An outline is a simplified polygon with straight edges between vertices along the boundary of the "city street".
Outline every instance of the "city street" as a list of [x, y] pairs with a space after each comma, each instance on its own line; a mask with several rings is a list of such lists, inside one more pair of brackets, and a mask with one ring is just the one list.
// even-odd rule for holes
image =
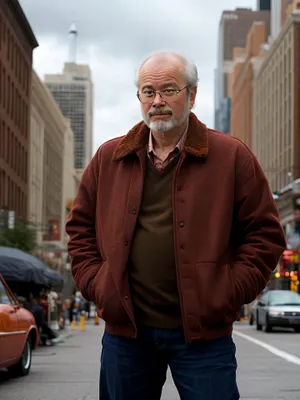
[[[237, 379], [241, 400], [300, 400], [300, 194], [300, 0], [241, 0], [169, 2], [73, 0], [0, 0], [0, 367], [0, 400], [99, 400], [99, 375], [104, 321], [95, 326], [96, 305], [105, 319], [111, 318], [112, 331], [133, 334], [129, 319], [136, 315], [137, 324], [178, 328], [186, 320], [186, 338], [213, 337], [227, 329], [222, 325], [245, 303], [255, 299], [234, 325], [233, 338], [236, 345], [238, 366]], [[221, 361], [228, 367], [224, 344], [222, 357], [213, 348], [196, 355], [196, 363], [202, 357], [201, 370], [191, 373], [183, 359], [170, 360], [172, 369], [183, 365], [188, 378], [218, 389], [223, 400], [227, 390], [210, 370], [210, 361], [219, 372]], [[161, 400], [180, 400], [169, 370]], [[153, 396], [152, 384], [156, 378], [150, 373], [146, 388], [136, 391], [140, 400]], [[165, 349], [164, 339], [154, 335], [154, 346], [149, 346], [149, 353]], [[283, 326], [294, 326], [298, 333], [291, 329], [271, 329], [273, 322]], [[255, 317], [259, 325], [250, 326], [245, 316]], [[131, 372], [125, 360], [120, 376]], [[142, 351], [144, 364], [139, 370], [151, 363]], [[50, 344], [30, 351], [38, 342]], [[64, 330], [58, 339], [52, 330]], [[90, 317], [83, 330], [84, 314]], [[189, 386], [182, 372], [182, 386]], [[111, 352], [106, 359], [114, 367]], [[201, 381], [198, 376], [209, 371]]]
[[[96, 400], [101, 336], [103, 331], [103, 325], [97, 326], [87, 324], [85, 332], [75, 331], [70, 338], [55, 347], [40, 348], [35, 352], [31, 374], [27, 377], [23, 378], [9, 379], [4, 373], [0, 385], [0, 400]], [[292, 332], [275, 332], [268, 334], [261, 332], [256, 332], [255, 327], [251, 327], [246, 323], [238, 323], [235, 328], [235, 340], [237, 345], [239, 368], [239, 384], [242, 399], [255, 400], [295, 400], [300, 398], [300, 335]], [[175, 400], [179, 399], [170, 377], [164, 389], [163, 400]], [[267, 349], [262, 346], [272, 346]]]

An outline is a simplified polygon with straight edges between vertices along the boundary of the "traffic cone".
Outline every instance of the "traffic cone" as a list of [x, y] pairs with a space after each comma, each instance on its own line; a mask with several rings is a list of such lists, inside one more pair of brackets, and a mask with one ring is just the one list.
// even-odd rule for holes
[[95, 319], [95, 325], [99, 325], [99, 318], [98, 314], [96, 314]]
[[80, 317], [80, 330], [83, 331], [85, 330], [85, 316], [83, 313]]
[[74, 315], [73, 318], [71, 325], [71, 329], [73, 330], [76, 330], [76, 318]]

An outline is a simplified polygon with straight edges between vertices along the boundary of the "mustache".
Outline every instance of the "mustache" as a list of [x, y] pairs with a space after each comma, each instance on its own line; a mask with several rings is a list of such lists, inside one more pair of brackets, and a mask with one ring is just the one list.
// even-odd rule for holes
[[156, 115], [160, 115], [167, 114], [171, 115], [173, 114], [171, 110], [167, 109], [163, 109], [159, 110], [149, 111], [148, 114], [150, 117]]

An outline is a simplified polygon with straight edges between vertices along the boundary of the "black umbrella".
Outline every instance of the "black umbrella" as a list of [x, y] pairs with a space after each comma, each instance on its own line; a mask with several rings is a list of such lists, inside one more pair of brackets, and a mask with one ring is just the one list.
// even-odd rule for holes
[[15, 282], [33, 283], [34, 284], [45, 287], [50, 288], [59, 292], [62, 290], [64, 283], [62, 276], [50, 268], [40, 260], [33, 256], [18, 249], [0, 246], [0, 272], [6, 281]]
[[12, 256], [8, 256], [0, 254], [0, 272], [7, 281], [34, 282], [39, 285], [48, 285], [48, 281], [42, 270], [35, 267], [27, 261], [20, 259], [16, 260], [16, 258]]

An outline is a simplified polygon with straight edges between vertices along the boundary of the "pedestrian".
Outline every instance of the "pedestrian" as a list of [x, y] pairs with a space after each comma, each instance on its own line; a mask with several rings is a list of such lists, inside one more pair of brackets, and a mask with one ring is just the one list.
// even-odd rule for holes
[[235, 400], [240, 398], [236, 380], [237, 365], [232, 334], [232, 326], [242, 306], [252, 301], [262, 291], [286, 246], [284, 235], [268, 183], [255, 157], [247, 147], [237, 139], [207, 128], [192, 111], [196, 99], [198, 78], [196, 65], [178, 53], [160, 52], [152, 55], [141, 63], [137, 76], [137, 96], [140, 101], [143, 121], [134, 126], [126, 135], [109, 141], [101, 145], [84, 172], [66, 227], [69, 238], [68, 248], [72, 261], [72, 272], [75, 282], [85, 298], [95, 303], [99, 315], [105, 322], [100, 374], [100, 400], [160, 400], [168, 365], [180, 396], [183, 400]]
[[44, 310], [43, 306], [39, 302], [39, 297], [34, 297], [32, 293], [29, 293], [27, 300], [26, 307], [33, 315], [39, 332], [40, 332], [40, 338], [41, 342], [45, 345], [48, 343], [52, 345], [55, 344], [55, 339], [57, 339], [57, 335], [51, 328], [48, 324], [47, 320], [45, 318]]

